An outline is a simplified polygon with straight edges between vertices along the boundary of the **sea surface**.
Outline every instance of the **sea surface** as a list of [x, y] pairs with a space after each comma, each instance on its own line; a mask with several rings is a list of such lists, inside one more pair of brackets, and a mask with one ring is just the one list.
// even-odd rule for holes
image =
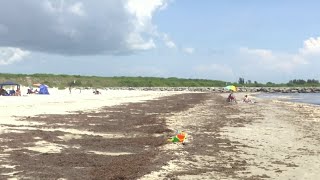
[[296, 102], [312, 104], [316, 105], [320, 105], [320, 93], [264, 93], [256, 95], [256, 97], [267, 99], [276, 99], [285, 101]]

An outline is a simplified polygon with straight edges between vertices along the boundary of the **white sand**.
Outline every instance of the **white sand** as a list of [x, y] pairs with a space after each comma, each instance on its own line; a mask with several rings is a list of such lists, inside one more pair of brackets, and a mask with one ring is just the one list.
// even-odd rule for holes
[[[32, 116], [40, 114], [63, 114], [70, 113], [81, 110], [84, 111], [99, 110], [100, 107], [107, 106], [112, 106], [132, 102], [138, 102], [156, 99], [160, 97], [165, 96], [182, 93], [180, 92], [174, 92], [152, 91], [127, 91], [123, 90], [119, 91], [115, 90], [99, 90], [103, 93], [100, 95], [94, 95], [92, 90], [81, 90], [81, 94], [79, 90], [73, 90], [71, 95], [68, 90], [65, 90], [49, 89], [50, 95], [27, 95], [23, 93], [21, 97], [14, 96], [10, 97], [6, 96], [0, 96], [0, 125], [7, 125], [11, 124], [18, 125], [29, 125], [33, 123], [38, 124], [35, 122], [19, 122], [15, 120], [18, 118], [24, 116]], [[22, 88], [22, 92], [26, 92], [25, 88]]]
[[[79, 90], [73, 90], [71, 94], [70, 94], [68, 89], [66, 90], [49, 89], [50, 95], [26, 95], [27, 89], [22, 87], [22, 96], [17, 97], [15, 96], [0, 96], [0, 133], [23, 133], [28, 130], [57, 131], [62, 131], [68, 133], [59, 139], [66, 141], [73, 139], [78, 139], [85, 135], [92, 135], [101, 136], [105, 138], [119, 138], [123, 137], [123, 134], [102, 134], [84, 130], [68, 128], [68, 125], [64, 128], [49, 128], [44, 126], [40, 127], [36, 125], [42, 125], [41, 123], [32, 121], [33, 116], [41, 114], [60, 114], [75, 113], [75, 111], [99, 111], [99, 108], [106, 106], [112, 106], [121, 104], [151, 100], [166, 96], [183, 93], [183, 92], [146, 91], [105, 90], [98, 90], [103, 94], [99, 95], [95, 95], [92, 90], [81, 90], [81, 94]], [[42, 153], [58, 153], [65, 147], [60, 144], [55, 144], [47, 142], [39, 138], [36, 143], [29, 145], [27, 149]], [[129, 154], [126, 152], [89, 152], [92, 153], [98, 153], [106, 155], [122, 155]], [[29, 121], [19, 121], [20, 117], [30, 116]], [[10, 151], [10, 148], [5, 150]]]

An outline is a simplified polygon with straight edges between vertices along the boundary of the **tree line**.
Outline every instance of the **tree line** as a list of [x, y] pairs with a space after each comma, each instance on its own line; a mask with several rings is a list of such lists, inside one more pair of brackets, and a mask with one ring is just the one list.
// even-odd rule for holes
[[61, 75], [49, 74], [6, 74], [0, 73], [0, 82], [9, 81], [7, 80], [13, 81], [25, 86], [32, 86], [33, 83], [42, 83], [47, 85], [50, 87], [57, 87], [61, 89], [69, 87], [90, 87], [94, 88], [111, 87], [222, 87], [226, 85], [225, 81], [216, 80], [198, 79], [188, 79], [171, 77], [167, 78], [155, 77], [128, 77], [124, 76], [118, 77], [109, 77], [91, 76], [71, 75], [59, 74]]
[[253, 82], [250, 80], [245, 81], [245, 79], [241, 77], [240, 77], [237, 83], [240, 86], [247, 86], [260, 87], [264, 86], [265, 87], [288, 87], [297, 86], [301, 87], [305, 86], [307, 87], [320, 86], [319, 80], [313, 79], [306, 79], [308, 80], [300, 79], [295, 79], [288, 81], [290, 82], [284, 83], [278, 83], [268, 82], [264, 84], [262, 83], [258, 83], [257, 81], [253, 81]]
[[246, 80], [240, 76], [238, 82], [230, 82], [218, 80], [196, 79], [190, 79], [171, 77], [167, 78], [155, 77], [128, 77], [124, 76], [116, 77], [85, 76], [79, 75], [53, 74], [16, 74], [0, 73], [0, 83], [6, 81], [13, 81], [25, 86], [32, 86], [33, 83], [42, 83], [47, 85], [51, 87], [57, 87], [61, 89], [71, 87], [90, 87], [94, 88], [111, 87], [224, 87], [228, 85], [244, 86], [251, 87], [275, 87], [310, 86], [315, 87], [320, 85], [319, 81], [314, 79], [309, 79], [305, 80], [301, 79], [295, 79], [291, 80], [287, 83], [276, 83], [270, 82], [264, 83], [260, 83], [256, 81]]

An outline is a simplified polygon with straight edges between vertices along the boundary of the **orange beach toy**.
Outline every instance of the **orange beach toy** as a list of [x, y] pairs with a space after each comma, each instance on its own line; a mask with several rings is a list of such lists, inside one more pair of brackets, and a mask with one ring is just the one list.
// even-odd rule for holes
[[186, 139], [187, 133], [186, 133], [183, 131], [180, 132], [175, 136], [171, 138], [168, 139], [169, 142], [179, 142], [184, 143], [185, 139]]

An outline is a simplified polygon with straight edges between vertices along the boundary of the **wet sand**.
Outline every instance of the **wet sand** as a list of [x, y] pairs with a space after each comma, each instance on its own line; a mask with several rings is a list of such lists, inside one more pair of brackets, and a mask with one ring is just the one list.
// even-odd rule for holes
[[[142, 101], [115, 105], [83, 111], [73, 111], [67, 114], [41, 114], [16, 118], [17, 123], [1, 124], [0, 175], [1, 179], [13, 178], [22, 179], [150, 179], [320, 179], [320, 174], [318, 170], [320, 166], [319, 146], [320, 136], [320, 111], [318, 107], [302, 104], [256, 99], [257, 103], [247, 103], [230, 104], [225, 101], [226, 94], [202, 93], [185, 93], [173, 94]], [[183, 130], [188, 133], [187, 142], [183, 145], [179, 143], [167, 143], [167, 138], [173, 136], [177, 130]], [[240, 98], [243, 94], [236, 94]]]

